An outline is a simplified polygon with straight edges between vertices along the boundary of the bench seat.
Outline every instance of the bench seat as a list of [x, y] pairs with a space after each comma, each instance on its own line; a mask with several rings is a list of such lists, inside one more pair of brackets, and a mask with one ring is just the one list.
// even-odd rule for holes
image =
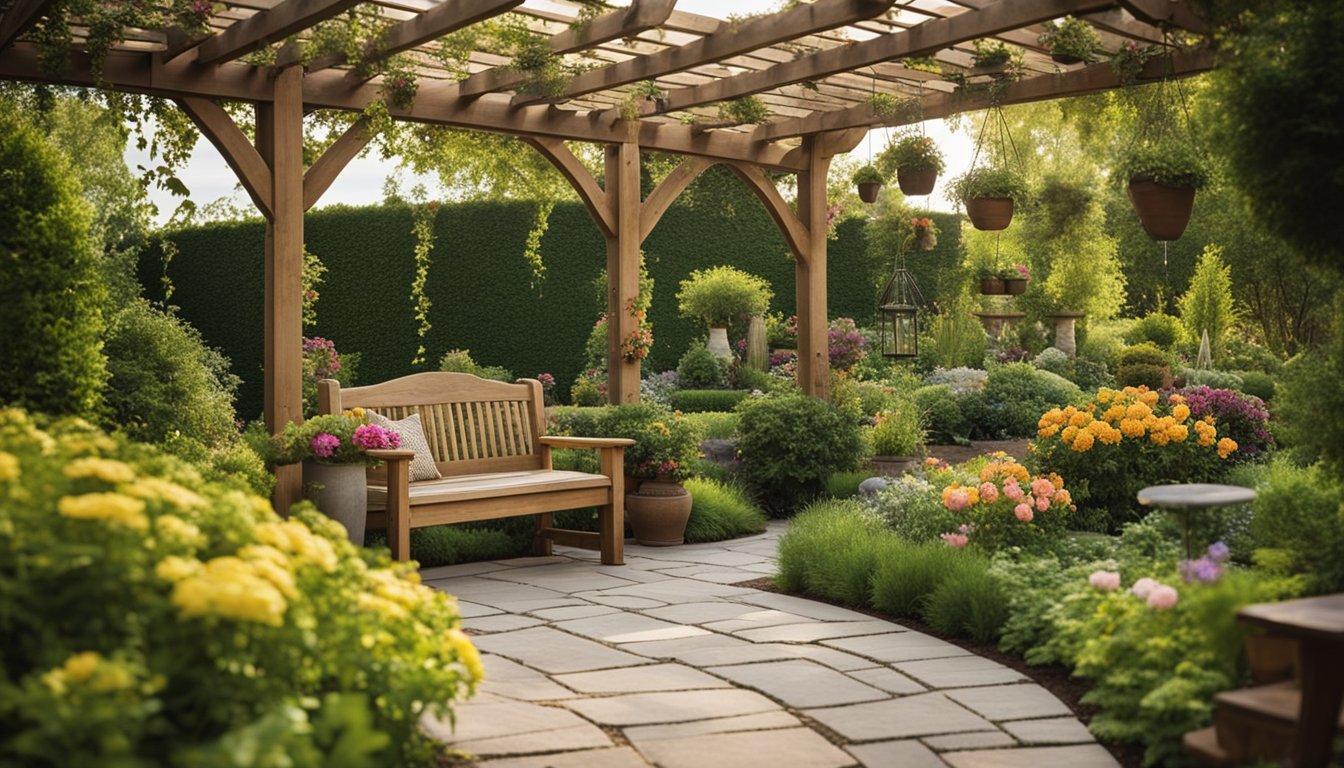
[[[408, 495], [412, 505], [462, 501], [489, 498], [500, 498], [554, 491], [610, 488], [611, 480], [604, 476], [580, 472], [551, 469], [502, 472], [445, 477], [437, 480], [413, 481], [408, 484]], [[368, 495], [370, 511], [380, 511], [386, 508], [387, 486], [369, 484]]]

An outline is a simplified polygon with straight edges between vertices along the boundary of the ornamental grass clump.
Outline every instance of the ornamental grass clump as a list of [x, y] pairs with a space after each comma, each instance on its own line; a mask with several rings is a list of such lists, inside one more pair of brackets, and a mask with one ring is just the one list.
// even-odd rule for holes
[[14, 409], [0, 411], [0, 708], [0, 752], [24, 765], [371, 766], [430, 766], [442, 764], [445, 748], [422, 730], [422, 715], [451, 719], [453, 703], [472, 692], [482, 675], [480, 658], [461, 627], [453, 598], [420, 584], [415, 565], [351, 546], [342, 527], [301, 504], [286, 521], [242, 484], [207, 482], [196, 468], [150, 446], [107, 435], [78, 419], [49, 422]]
[[1182, 394], [1156, 392], [1143, 387], [1127, 387], [1123, 390], [1099, 389], [1094, 400], [1083, 407], [1052, 408], [1040, 417], [1036, 439], [1031, 448], [1031, 464], [1038, 473], [1056, 473], [1070, 479], [1074, 500], [1083, 511], [1082, 518], [1087, 527], [1115, 531], [1122, 523], [1139, 518], [1135, 509], [1137, 492], [1144, 487], [1169, 483], [1210, 482], [1220, 480], [1231, 465], [1228, 459], [1238, 451], [1238, 442], [1221, 434], [1213, 416], [1196, 417]]

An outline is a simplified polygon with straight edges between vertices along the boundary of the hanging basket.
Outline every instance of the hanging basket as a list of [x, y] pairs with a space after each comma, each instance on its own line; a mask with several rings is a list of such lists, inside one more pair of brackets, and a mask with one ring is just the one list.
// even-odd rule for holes
[[1071, 65], [1081, 63], [1085, 60], [1081, 57], [1067, 54], [1061, 54], [1051, 53], [1050, 58], [1055, 62], [1064, 65]]
[[905, 167], [897, 167], [897, 181], [902, 192], [906, 195], [920, 196], [930, 194], [933, 190], [937, 177], [937, 171], [933, 169], [921, 169]]
[[882, 183], [874, 182], [857, 183], [858, 193], [861, 200], [866, 203], [872, 203], [876, 202]]
[[1156, 241], [1170, 241], [1179, 239], [1185, 230], [1191, 216], [1195, 192], [1194, 188], [1169, 186], [1136, 177], [1129, 181], [1128, 195], [1142, 225], [1149, 237]]
[[916, 250], [923, 251], [931, 251], [937, 246], [937, 237], [935, 232], [927, 228], [917, 228], [914, 235], [913, 241], [913, 245]]
[[1005, 292], [1008, 295], [1020, 295], [1024, 293], [1026, 289], [1028, 281], [1026, 278], [1004, 278]]
[[996, 231], [1006, 229], [1009, 225], [1012, 219], [1014, 211], [1014, 202], [1012, 198], [970, 198], [964, 201], [967, 213], [973, 226], [978, 230], [987, 231]]
[[1002, 295], [1006, 294], [1006, 287], [1005, 280], [998, 278], [981, 278], [980, 283], [980, 292], [984, 295]]

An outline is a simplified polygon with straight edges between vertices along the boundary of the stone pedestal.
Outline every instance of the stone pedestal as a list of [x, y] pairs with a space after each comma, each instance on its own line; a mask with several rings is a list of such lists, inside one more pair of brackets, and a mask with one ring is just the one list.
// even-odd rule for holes
[[1011, 329], [1014, 323], [1026, 317], [1025, 313], [1019, 312], [976, 312], [976, 316], [980, 319], [989, 335], [996, 339], [1001, 338], [1005, 332]]
[[1075, 356], [1077, 351], [1076, 336], [1076, 322], [1085, 313], [1064, 311], [1055, 313], [1047, 316], [1055, 321], [1056, 328], [1054, 346], [1064, 352], [1069, 356]]

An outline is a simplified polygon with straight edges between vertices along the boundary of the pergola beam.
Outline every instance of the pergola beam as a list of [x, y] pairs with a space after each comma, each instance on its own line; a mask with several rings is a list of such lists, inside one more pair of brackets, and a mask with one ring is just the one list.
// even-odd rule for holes
[[699, 66], [810, 33], [834, 28], [883, 13], [890, 8], [895, 0], [819, 0], [815, 3], [800, 5], [791, 10], [744, 22], [735, 29], [729, 27], [682, 46], [671, 47], [650, 55], [634, 58], [581, 74], [574, 78], [560, 98], [571, 98]]
[[665, 111], [683, 110], [695, 106], [732, 99], [808, 80], [815, 80], [841, 72], [858, 70], [864, 67], [896, 59], [929, 55], [954, 45], [1067, 15], [1075, 15], [1111, 7], [1115, 0], [999, 0], [977, 11], [927, 21], [902, 31], [880, 36], [848, 46], [838, 46], [762, 70], [721, 79], [695, 88], [678, 89], [669, 93]]
[[357, 5], [360, 0], [286, 0], [270, 10], [259, 12], [247, 19], [234, 23], [222, 32], [206, 40], [197, 47], [197, 63], [206, 65], [223, 63], [236, 59], [262, 47], [301, 31]]
[[1119, 5], [1128, 11], [1141, 21], [1154, 25], [1171, 25], [1200, 34], [1206, 34], [1209, 30], [1207, 22], [1186, 0], [1117, 0]]
[[439, 5], [412, 18], [395, 25], [388, 30], [384, 44], [365, 52], [361, 64], [369, 65], [476, 23], [503, 13], [522, 4], [523, 0], [453, 0]]
[[[943, 118], [962, 112], [994, 106], [1026, 103], [1068, 96], [1076, 96], [1119, 87], [1119, 81], [1109, 64], [1102, 62], [1062, 74], [1033, 78], [1010, 84], [995, 97], [986, 90], [968, 93], [936, 93], [925, 98], [919, 116], [892, 119], [875, 116], [866, 104], [796, 119], [767, 123], [758, 128], [755, 135], [762, 141], [863, 127], [911, 124], [923, 120]], [[1148, 60], [1137, 79], [1141, 82], [1157, 81], [1168, 75], [1186, 77], [1211, 69], [1214, 63], [1212, 52], [1198, 51], [1172, 55], [1169, 72], [1165, 58]]]
[[16, 0], [0, 19], [0, 51], [6, 47], [35, 24], [37, 20], [45, 14], [54, 3], [54, 0]]
[[303, 210], [308, 210], [317, 202], [351, 160], [365, 148], [372, 137], [367, 118], [360, 118], [345, 131], [303, 174]]
[[[629, 8], [598, 17], [585, 26], [561, 32], [550, 39], [551, 53], [560, 54], [586, 49], [613, 40], [634, 35], [662, 25], [671, 14], [676, 0], [635, 0]], [[526, 75], [507, 67], [497, 67], [472, 75], [459, 82], [456, 96], [475, 97], [488, 92], [506, 90], [517, 86], [526, 81]]]
[[210, 100], [198, 97], [185, 96], [177, 99], [178, 106], [193, 122], [201, 132], [216, 148], [233, 171], [263, 216], [269, 219], [273, 216], [273, 176], [270, 166], [224, 109]]
[[548, 159], [570, 183], [577, 193], [605, 238], [617, 237], [617, 220], [611, 196], [598, 184], [594, 176], [559, 139], [531, 137], [522, 140]]

